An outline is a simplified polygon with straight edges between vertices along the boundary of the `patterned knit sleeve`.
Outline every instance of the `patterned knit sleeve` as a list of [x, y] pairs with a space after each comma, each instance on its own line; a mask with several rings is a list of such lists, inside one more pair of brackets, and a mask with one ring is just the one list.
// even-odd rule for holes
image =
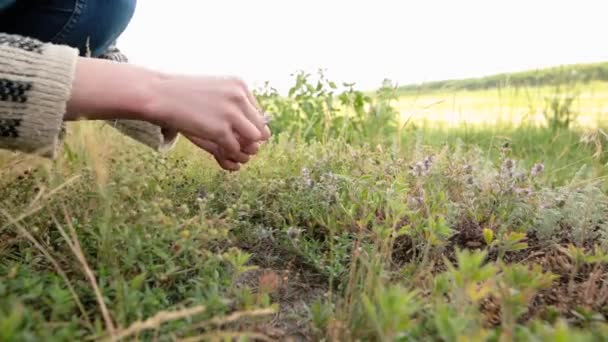
[[70, 93], [79, 51], [66, 46], [46, 44], [34, 39], [0, 32], [0, 149], [36, 154], [55, 159], [63, 131], [63, 119]]
[[[144, 121], [128, 120], [114, 120], [105, 122], [110, 126], [114, 127], [118, 131], [127, 136], [157, 151], [166, 151], [172, 148], [177, 141], [178, 137], [177, 133], [172, 131]], [[121, 52], [114, 43], [100, 58], [121, 63], [128, 63], [128, 59], [126, 55]]]

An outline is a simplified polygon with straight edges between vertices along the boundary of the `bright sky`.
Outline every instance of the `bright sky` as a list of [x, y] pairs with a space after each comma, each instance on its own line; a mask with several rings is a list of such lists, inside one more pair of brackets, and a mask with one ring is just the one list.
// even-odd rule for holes
[[374, 89], [387, 77], [402, 84], [442, 79], [475, 76], [562, 64], [608, 60], [608, 3], [604, 0], [484, 0], [420, 0], [416, 1], [362, 0], [317, 0], [295, 1], [265, 0], [213, 1], [191, 0], [140, 0], [135, 17], [118, 43], [134, 63], [169, 71], [192, 74], [228, 74], [242, 77], [253, 87], [266, 81], [283, 92], [292, 82], [291, 74], [298, 70], [316, 71], [319, 67], [326, 69], [331, 79], [341, 82], [356, 82], [358, 89]]

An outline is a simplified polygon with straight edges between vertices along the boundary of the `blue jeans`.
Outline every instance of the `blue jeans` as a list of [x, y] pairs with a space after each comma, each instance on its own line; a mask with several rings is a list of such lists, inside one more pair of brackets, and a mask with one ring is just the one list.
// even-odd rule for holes
[[88, 51], [92, 57], [97, 57], [102, 54], [113, 44], [126, 28], [132, 17], [136, 6], [136, 0], [20, 0], [6, 9], [0, 11], [0, 32], [20, 35], [38, 39], [44, 42], [67, 45], [78, 48], [81, 55], [86, 56]]

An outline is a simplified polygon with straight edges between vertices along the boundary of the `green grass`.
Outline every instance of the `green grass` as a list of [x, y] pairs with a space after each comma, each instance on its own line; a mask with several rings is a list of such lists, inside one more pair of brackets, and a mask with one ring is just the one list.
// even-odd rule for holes
[[[238, 173], [223, 173], [210, 158], [183, 140], [169, 155], [156, 154], [110, 130], [100, 130], [96, 124], [74, 123], [61, 156], [54, 163], [6, 152], [0, 155], [0, 341], [15, 341], [111, 339], [111, 332], [128, 340], [220, 340], [249, 335], [250, 340], [297, 338], [304, 340], [418, 341], [605, 340], [608, 336], [608, 287], [606, 283], [608, 216], [606, 139], [602, 131], [577, 128], [552, 130], [536, 125], [450, 125], [432, 121], [399, 123], [399, 111], [389, 105], [397, 99], [387, 88], [371, 98], [353, 90], [336, 98], [329, 83], [310, 85], [304, 80], [287, 99], [272, 93], [260, 94], [260, 103], [275, 114], [272, 138], [259, 155]], [[540, 173], [530, 171], [540, 162], [545, 167]]]
[[[574, 174], [577, 170], [586, 165], [590, 168], [590, 177], [603, 177], [606, 173], [606, 165], [608, 161], [603, 145], [585, 141], [583, 137], [588, 131], [565, 130], [554, 132], [543, 128], [523, 126], [519, 127], [508, 125], [494, 125], [446, 127], [436, 123], [431, 125], [427, 123], [411, 130], [410, 136], [406, 140], [405, 144], [412, 144], [418, 136], [424, 144], [437, 148], [447, 145], [452, 146], [462, 144], [478, 148], [495, 161], [500, 158], [503, 145], [507, 147], [528, 169], [535, 163], [543, 163], [551, 175], [545, 180], [552, 186], [560, 185], [570, 176]], [[601, 143], [601, 133], [590, 136]]]

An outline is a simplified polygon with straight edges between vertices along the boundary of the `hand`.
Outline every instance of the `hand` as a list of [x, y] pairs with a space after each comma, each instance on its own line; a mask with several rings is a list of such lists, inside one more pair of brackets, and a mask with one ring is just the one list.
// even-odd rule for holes
[[254, 143], [242, 149], [242, 150], [236, 157], [236, 159], [232, 159], [226, 156], [226, 152], [216, 144], [208, 140], [204, 140], [194, 137], [186, 136], [186, 138], [199, 147], [211, 154], [223, 169], [229, 171], [238, 171], [242, 164], [246, 163], [250, 160], [251, 156], [258, 152], [260, 145], [259, 143]]
[[234, 168], [233, 163], [245, 161], [244, 151], [254, 151], [252, 147], [270, 138], [270, 132], [259, 110], [255, 98], [242, 81], [234, 78], [179, 76], [163, 74], [129, 64], [117, 63], [98, 59], [80, 58], [77, 65], [70, 99], [67, 104], [66, 120], [85, 118], [96, 120], [127, 119], [148, 121], [172, 131], [181, 133], [202, 148], [210, 151], [222, 164], [224, 168]]
[[146, 115], [156, 121], [161, 125], [171, 128], [181, 133], [201, 148], [213, 150], [215, 156], [242, 163], [247, 161], [243, 152], [245, 148], [266, 140], [270, 137], [270, 132], [263, 117], [257, 107], [257, 103], [253, 95], [242, 81], [232, 78], [169, 76], [151, 85], [151, 100], [145, 108]]

